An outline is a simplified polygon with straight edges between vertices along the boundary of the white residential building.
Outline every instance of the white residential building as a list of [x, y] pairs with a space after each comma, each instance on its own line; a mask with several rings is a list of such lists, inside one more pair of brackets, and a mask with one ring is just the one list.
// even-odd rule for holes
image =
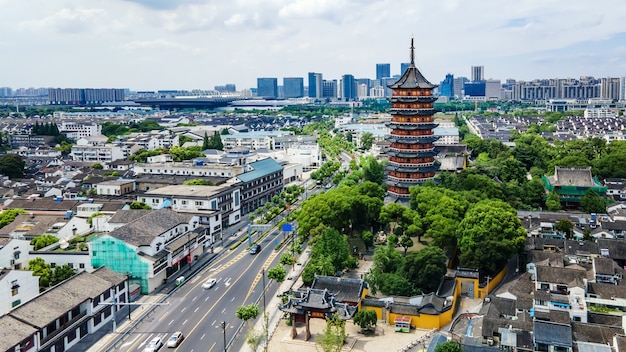
[[140, 147], [140, 149], [151, 150], [162, 148], [169, 148], [179, 145], [179, 136], [167, 130], [163, 131], [153, 131], [146, 133], [134, 133], [123, 138], [121, 142], [127, 145], [136, 145]]
[[149, 174], [168, 175], [204, 176], [229, 177], [234, 177], [242, 172], [241, 166], [220, 163], [216, 164], [210, 163], [204, 163], [187, 161], [185, 162], [155, 163], [139, 163], [134, 166], [134, 170], [135, 175]]
[[134, 180], [126, 180], [121, 179], [117, 180], [104, 181], [96, 185], [97, 195], [122, 195], [130, 193], [136, 190], [136, 184]]
[[102, 131], [102, 125], [95, 123], [82, 123], [70, 121], [63, 121], [59, 127], [59, 132], [64, 134], [70, 139], [77, 140], [81, 138], [93, 136], [97, 135], [101, 135]]
[[16, 270], [0, 269], [0, 316], [5, 314], [15, 307], [32, 299], [39, 294], [39, 276], [33, 276], [32, 271], [20, 270]]
[[28, 266], [29, 252], [32, 248], [29, 240], [12, 238], [10, 237], [0, 237], [0, 268], [13, 269], [23, 269]]
[[76, 145], [72, 146], [71, 152], [70, 154], [74, 161], [109, 163], [116, 160], [125, 158], [124, 152], [120, 146], [106, 143], [106, 136], [103, 142], [102, 138], [91, 137], [78, 139]]

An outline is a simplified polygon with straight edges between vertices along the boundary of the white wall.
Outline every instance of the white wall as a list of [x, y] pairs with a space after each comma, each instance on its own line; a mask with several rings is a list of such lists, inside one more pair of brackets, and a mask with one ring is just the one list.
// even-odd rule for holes
[[[0, 315], [3, 315], [13, 308], [13, 303], [19, 299], [21, 305], [22, 304], [36, 297], [39, 293], [39, 277], [32, 275], [32, 272], [20, 270], [8, 270], [6, 274], [0, 280]], [[16, 295], [12, 294], [13, 281], [15, 281], [19, 287]]]

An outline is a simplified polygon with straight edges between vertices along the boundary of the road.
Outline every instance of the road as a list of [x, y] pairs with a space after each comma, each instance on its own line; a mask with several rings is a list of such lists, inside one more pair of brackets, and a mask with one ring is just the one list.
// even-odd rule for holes
[[[283, 233], [275, 230], [260, 242], [262, 249], [257, 255], [249, 255], [245, 243], [237, 249], [225, 255], [191, 279], [170, 296], [168, 305], [160, 306], [133, 331], [130, 338], [115, 351], [142, 351], [151, 339], [159, 337], [166, 341], [174, 331], [182, 331], [185, 338], [178, 348], [169, 350], [190, 352], [207, 351], [224, 351], [224, 335], [221, 323], [226, 322], [225, 336], [227, 344], [232, 339], [241, 322], [235, 315], [235, 311], [238, 306], [254, 303], [262, 296], [262, 268], [269, 269], [277, 265], [280, 253], [274, 250], [276, 242], [282, 239]], [[211, 289], [205, 290], [200, 285], [209, 278], [214, 278], [218, 281]], [[228, 350], [238, 351], [245, 341], [241, 335]], [[278, 286], [272, 283], [265, 295], [272, 295]], [[264, 302], [260, 300], [259, 307], [262, 312]], [[245, 328], [241, 334], [245, 337]], [[167, 350], [166, 345], [161, 350]]]

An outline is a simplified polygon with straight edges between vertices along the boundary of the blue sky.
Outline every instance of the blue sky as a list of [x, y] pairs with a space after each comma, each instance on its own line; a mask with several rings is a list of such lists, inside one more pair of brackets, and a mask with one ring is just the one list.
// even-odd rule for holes
[[484, 65], [485, 78], [529, 80], [541, 78], [593, 76], [598, 77], [626, 76], [626, 0], [437, 0], [118, 0], [0, 0], [0, 86], [19, 87], [121, 87], [135, 90], [178, 89], [210, 89], [217, 85], [235, 83], [238, 89], [255, 87], [257, 77], [277, 77], [281, 85], [283, 77], [306, 77], [309, 71], [322, 72], [325, 79], [338, 79], [344, 74], [352, 74], [356, 77], [375, 77], [375, 63], [391, 63], [392, 74], [399, 73], [400, 63], [408, 61], [410, 37], [415, 36], [417, 65], [428, 80], [437, 83], [448, 73], [469, 77], [471, 65]]

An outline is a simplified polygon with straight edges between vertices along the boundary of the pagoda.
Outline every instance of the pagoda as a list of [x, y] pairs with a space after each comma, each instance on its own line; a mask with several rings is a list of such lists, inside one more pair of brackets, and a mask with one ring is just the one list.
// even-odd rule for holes
[[409, 198], [409, 187], [420, 185], [429, 180], [433, 180], [440, 165], [435, 159], [436, 152], [434, 143], [439, 137], [434, 135], [433, 129], [439, 124], [434, 123], [435, 110], [432, 104], [438, 99], [433, 95], [433, 91], [437, 86], [430, 83], [421, 73], [415, 65], [413, 37], [411, 40], [410, 65], [399, 80], [388, 86], [393, 92], [389, 100], [392, 105], [391, 110], [392, 120], [385, 125], [391, 129], [391, 134], [384, 138], [391, 143], [387, 152], [389, 159], [386, 168], [386, 177], [385, 182], [388, 186], [388, 195], [404, 198]]

